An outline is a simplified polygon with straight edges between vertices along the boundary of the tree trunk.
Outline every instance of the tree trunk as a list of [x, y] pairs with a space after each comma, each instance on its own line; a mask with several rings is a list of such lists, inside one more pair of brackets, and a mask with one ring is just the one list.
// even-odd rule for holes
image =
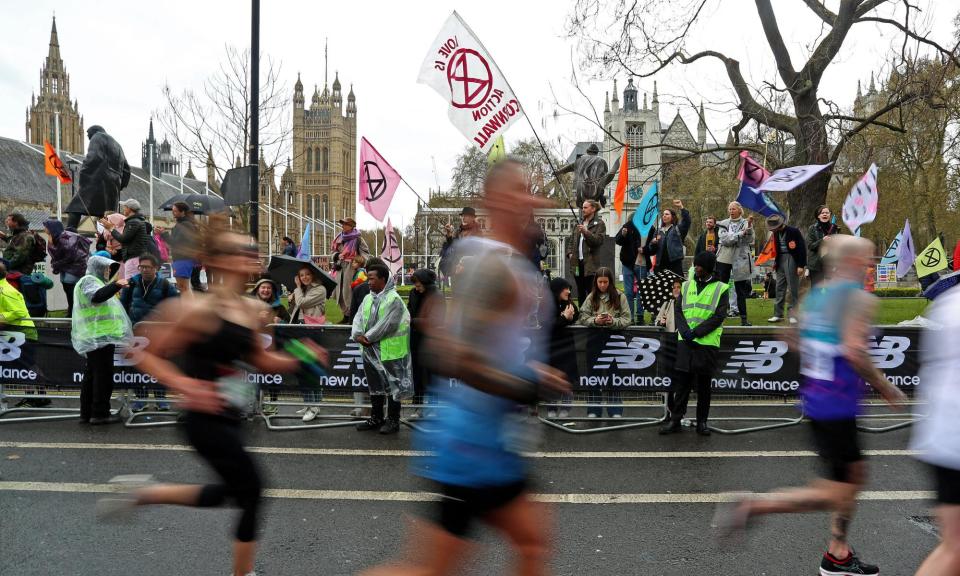
[[[799, 132], [796, 136], [796, 148], [794, 152], [793, 165], [822, 164], [827, 163], [830, 153], [824, 121], [817, 100], [816, 92], [811, 90], [800, 97], [793, 99], [799, 126]], [[789, 213], [791, 225], [802, 228], [815, 220], [817, 206], [825, 204], [832, 168], [822, 172], [802, 186], [795, 190], [787, 192]]]

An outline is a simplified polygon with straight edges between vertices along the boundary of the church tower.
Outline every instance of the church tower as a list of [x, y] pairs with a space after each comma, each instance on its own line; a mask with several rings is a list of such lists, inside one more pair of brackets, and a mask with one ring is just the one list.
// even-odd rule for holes
[[85, 138], [83, 117], [79, 114], [77, 101], [70, 98], [70, 78], [61, 59], [56, 21], [54, 16], [50, 37], [48, 53], [41, 70], [40, 95], [31, 95], [31, 104], [27, 111], [25, 125], [27, 142], [43, 146], [45, 140], [56, 146], [57, 136], [55, 132], [56, 116], [59, 115], [60, 139], [60, 149], [78, 155], [83, 154]]
[[[298, 73], [293, 96], [293, 146], [292, 171], [293, 204], [289, 211], [301, 213], [307, 218], [332, 222], [347, 217], [356, 218], [356, 164], [357, 160], [356, 97], [351, 86], [344, 105], [341, 82], [337, 71], [331, 87], [327, 83], [327, 75], [325, 70], [322, 93], [315, 85], [310, 103], [306, 103], [303, 84]], [[328, 246], [322, 246], [323, 229], [315, 225], [310, 227], [314, 238], [314, 250], [316, 254], [326, 254]], [[302, 233], [297, 222], [297, 234]], [[333, 238], [327, 233], [328, 242]]]

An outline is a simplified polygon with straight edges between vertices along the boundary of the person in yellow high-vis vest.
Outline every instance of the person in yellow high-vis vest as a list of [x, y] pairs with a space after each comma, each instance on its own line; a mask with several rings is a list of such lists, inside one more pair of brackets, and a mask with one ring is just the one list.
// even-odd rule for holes
[[681, 430], [681, 421], [685, 414], [691, 390], [695, 383], [697, 392], [697, 433], [706, 437], [711, 432], [707, 426], [711, 395], [711, 378], [717, 363], [723, 324], [729, 307], [728, 298], [729, 286], [713, 275], [716, 259], [713, 253], [703, 252], [694, 257], [695, 276], [684, 282], [681, 288], [679, 303], [675, 307], [675, 320], [678, 338], [673, 391], [668, 399], [670, 419], [660, 430], [660, 434], [671, 434]]
[[75, 286], [71, 336], [73, 346], [77, 353], [86, 357], [86, 368], [81, 386], [80, 405], [81, 422], [97, 425], [119, 422], [120, 417], [110, 415], [110, 397], [113, 391], [114, 355], [116, 346], [128, 343], [132, 340], [132, 325], [116, 294], [127, 285], [127, 280], [106, 281], [119, 270], [119, 263], [100, 255], [93, 255], [88, 259], [87, 272]]
[[[398, 433], [402, 398], [412, 397], [412, 372], [409, 340], [410, 316], [406, 306], [396, 290], [388, 268], [381, 264], [375, 264], [367, 267], [367, 280], [371, 292], [366, 296], [353, 320], [351, 338], [362, 345], [362, 359], [372, 404], [371, 417], [357, 426], [359, 431], [378, 430], [382, 434]], [[387, 404], [387, 415], [384, 419], [384, 405]]]

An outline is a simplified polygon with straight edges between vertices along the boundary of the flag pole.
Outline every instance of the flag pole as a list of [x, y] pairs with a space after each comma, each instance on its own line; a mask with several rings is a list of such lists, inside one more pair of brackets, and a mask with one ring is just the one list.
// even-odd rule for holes
[[[55, 176], [55, 181], [57, 196], [57, 219], [62, 221], [62, 196], [60, 178]], [[60, 156], [60, 147], [61, 143], [60, 136], [60, 123], [59, 112], [55, 112], [55, 136], [56, 152], [58, 159]]]

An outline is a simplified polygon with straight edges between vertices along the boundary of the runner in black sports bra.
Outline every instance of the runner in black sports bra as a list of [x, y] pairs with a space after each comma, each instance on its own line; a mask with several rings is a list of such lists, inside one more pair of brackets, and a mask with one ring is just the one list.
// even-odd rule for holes
[[[300, 361], [289, 355], [268, 350], [261, 344], [259, 330], [263, 303], [242, 296], [247, 279], [260, 269], [256, 244], [248, 237], [234, 233], [207, 231], [207, 237], [214, 244], [206, 250], [205, 263], [221, 281], [209, 293], [167, 301], [159, 307], [147, 334], [149, 341], [138, 367], [182, 396], [180, 404], [186, 412], [184, 427], [188, 439], [198, 453], [221, 477], [218, 483], [203, 485], [153, 485], [137, 491], [125, 501], [133, 505], [174, 504], [197, 507], [216, 507], [228, 504], [240, 508], [241, 514], [235, 533], [233, 576], [253, 575], [257, 518], [262, 490], [261, 479], [253, 459], [243, 446], [240, 415], [257, 389], [246, 379], [248, 369], [271, 373], [292, 372], [300, 368]], [[325, 363], [327, 353], [313, 342], [304, 342]], [[183, 357], [183, 370], [166, 358]], [[117, 508], [122, 499], [113, 498], [111, 507]]]

